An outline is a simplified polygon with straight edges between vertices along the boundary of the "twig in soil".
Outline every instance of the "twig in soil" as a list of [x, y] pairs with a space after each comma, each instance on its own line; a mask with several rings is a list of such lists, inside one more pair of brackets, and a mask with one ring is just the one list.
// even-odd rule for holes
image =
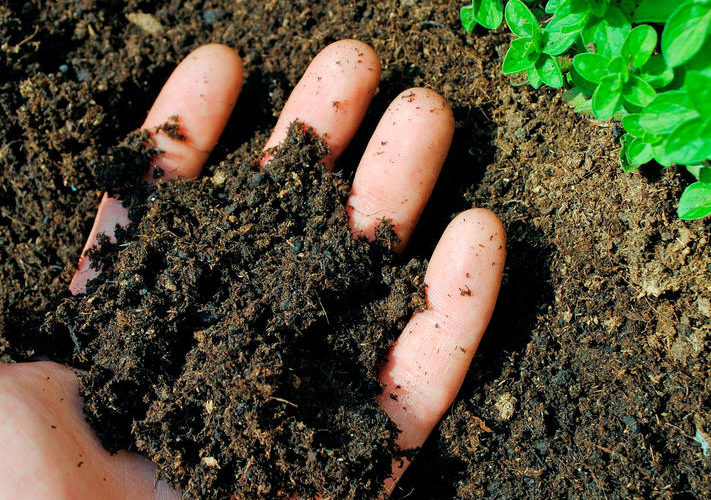
[[317, 295], [316, 295], [320, 306], [325, 316], [326, 321], [329, 326], [330, 324], [330, 323], [327, 312], [326, 311], [319, 296]]
[[407, 494], [401, 497], [399, 497], [399, 500], [403, 500], [409, 497], [414, 493], [415, 489], [416, 488], [412, 488]]
[[71, 338], [75, 346], [78, 353], [82, 352], [81, 351], [81, 347], [78, 339], [73, 329], [70, 325], [66, 325], [69, 332]]
[[[10, 50], [9, 48], [10, 52], [15, 53], [15, 54], [19, 52], [20, 47], [31, 40], [36, 36], [39, 31], [39, 26], [35, 26], [34, 32], [30, 35], [25, 38], [17, 44], [11, 49]], [[35, 50], [36, 50], [38, 46], [36, 41], [35, 44]]]
[[292, 406], [298, 408], [298, 405], [287, 400], [279, 397], [275, 397], [273, 396], [268, 399], [273, 400], [275, 400]]
[[677, 430], [685, 437], [689, 439], [694, 439], [694, 438], [682, 430], [679, 426], [672, 424], [668, 422], [664, 422], [664, 425], [671, 427]]

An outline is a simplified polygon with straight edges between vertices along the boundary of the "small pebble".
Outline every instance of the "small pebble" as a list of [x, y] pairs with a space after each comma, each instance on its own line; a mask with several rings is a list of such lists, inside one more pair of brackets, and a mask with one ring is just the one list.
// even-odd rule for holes
[[227, 11], [223, 9], [217, 8], [219, 9], [214, 9], [204, 10], [202, 16], [204, 21], [209, 24], [213, 24], [222, 19], [226, 15]]
[[622, 420], [632, 433], [636, 433], [635, 434], [639, 432], [639, 425], [634, 417], [630, 416], [624, 416], [623, 415]]
[[88, 82], [90, 79], [89, 71], [85, 69], [80, 69], [82, 70], [77, 71], [77, 80], [80, 82]]

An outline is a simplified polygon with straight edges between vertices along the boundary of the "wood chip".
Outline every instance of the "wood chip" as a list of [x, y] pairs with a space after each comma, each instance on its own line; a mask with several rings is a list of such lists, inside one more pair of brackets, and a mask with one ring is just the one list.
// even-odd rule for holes
[[141, 30], [154, 35], [163, 31], [163, 26], [153, 15], [140, 12], [139, 12], [125, 14], [128, 21], [138, 26]]
[[220, 467], [217, 461], [214, 457], [202, 457], [202, 462], [206, 464], [208, 467], [215, 468], [219, 469]]

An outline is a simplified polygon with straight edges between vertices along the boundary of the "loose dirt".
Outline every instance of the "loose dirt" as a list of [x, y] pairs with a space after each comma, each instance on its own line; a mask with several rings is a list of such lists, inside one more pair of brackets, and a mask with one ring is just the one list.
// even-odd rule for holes
[[60, 360], [74, 347], [72, 339], [49, 339], [38, 333], [47, 311], [67, 285], [92, 220], [101, 189], [93, 172], [112, 147], [140, 123], [169, 72], [184, 55], [204, 42], [223, 42], [238, 49], [249, 72], [238, 108], [206, 171], [212, 177], [244, 142], [269, 131], [290, 90], [312, 57], [328, 43], [349, 36], [372, 44], [383, 60], [383, 81], [361, 132], [338, 166], [347, 181], [374, 125], [393, 96], [410, 85], [424, 85], [439, 91], [452, 104], [457, 122], [454, 145], [428, 208], [409, 247], [407, 257], [427, 258], [449, 219], [474, 204], [494, 209], [506, 224], [509, 258], [497, 311], [456, 403], [423, 449], [395, 493], [394, 498], [708, 498], [711, 494], [711, 457], [707, 451], [711, 424], [711, 257], [708, 245], [710, 221], [682, 222], [675, 218], [675, 202], [689, 178], [677, 170], [651, 167], [624, 175], [615, 162], [619, 147], [614, 126], [572, 114], [556, 91], [528, 89], [500, 75], [500, 63], [509, 41], [503, 32], [465, 34], [458, 23], [458, 5], [448, 1], [416, 2], [409, 0], [368, 1], [172, 1], [158, 4], [147, 1], [10, 2], [0, 7], [0, 167], [0, 356], [7, 361], [48, 357]]
[[[414, 260], [395, 266], [392, 245], [398, 241], [385, 221], [374, 244], [351, 236], [345, 204], [350, 189], [340, 175], [328, 172], [318, 163], [328, 149], [304, 124], [294, 123], [283, 146], [271, 152], [271, 159], [263, 170], [259, 164], [259, 149], [246, 160], [224, 161], [210, 178], [160, 183], [158, 189], [120, 190], [132, 220], [141, 221], [118, 235], [116, 246], [104, 241], [94, 262], [104, 270], [100, 278], [90, 283], [86, 294], [67, 298], [45, 322], [45, 336], [74, 340], [74, 363], [89, 370], [82, 378], [81, 392], [89, 420], [109, 450], [128, 449], [143, 452], [159, 465], [162, 474], [188, 498], [308, 498], [375, 498], [390, 471], [398, 431], [375, 400], [383, 391], [376, 374], [386, 352], [413, 313], [424, 307], [424, 263]], [[139, 154], [124, 156], [129, 167], [110, 169], [129, 172]], [[150, 166], [150, 152], [142, 164]]]

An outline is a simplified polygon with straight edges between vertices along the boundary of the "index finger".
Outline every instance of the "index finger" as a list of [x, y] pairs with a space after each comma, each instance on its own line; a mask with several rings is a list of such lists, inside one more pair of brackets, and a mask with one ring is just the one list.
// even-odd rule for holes
[[[176, 68], [164, 86], [147, 116], [142, 128], [149, 131], [156, 146], [165, 152], [159, 157], [154, 159], [154, 164], [164, 169], [164, 179], [179, 177], [193, 178], [197, 177], [223, 130], [239, 95], [243, 79], [243, 68], [239, 55], [229, 47], [217, 44], [211, 44], [200, 47], [187, 56]], [[106, 234], [111, 242], [115, 242], [115, 230], [117, 225], [124, 227], [129, 224], [128, 211], [118, 199], [104, 195], [99, 205], [95, 220], [84, 247], [75, 273], [69, 287], [72, 294], [84, 293], [87, 282], [100, 273], [91, 267], [85, 252], [95, 246], [99, 234]], [[178, 133], [183, 139], [178, 140], [176, 136], [156, 127], [169, 121], [176, 117], [178, 124]], [[150, 171], [145, 180], [153, 182]]]

